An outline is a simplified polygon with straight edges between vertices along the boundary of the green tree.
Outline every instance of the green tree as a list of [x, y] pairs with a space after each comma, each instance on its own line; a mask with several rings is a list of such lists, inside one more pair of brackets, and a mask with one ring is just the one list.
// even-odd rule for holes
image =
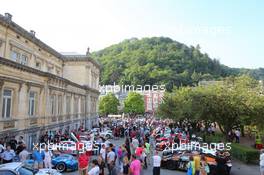
[[99, 111], [100, 115], [105, 116], [107, 116], [109, 114], [116, 114], [118, 113], [118, 109], [119, 101], [115, 96], [114, 94], [110, 93], [105, 96], [101, 97], [99, 103]]
[[124, 102], [124, 112], [134, 117], [139, 114], [143, 114], [144, 112], [144, 103], [143, 96], [138, 93], [134, 92], [130, 92], [126, 98]]
[[172, 118], [176, 120], [188, 119], [193, 122], [198, 121], [202, 121], [207, 125], [213, 122], [216, 122], [223, 133], [227, 135], [230, 130], [238, 127], [243, 128], [244, 125], [252, 124], [261, 126], [264, 121], [263, 117], [264, 115], [264, 102], [263, 89], [257, 81], [247, 76], [242, 76], [238, 77], [233, 77], [227, 78], [220, 83], [213, 84], [208, 86], [201, 86], [193, 88], [183, 87], [176, 89], [171, 93], [165, 95], [163, 103], [160, 106], [158, 111], [161, 116]]

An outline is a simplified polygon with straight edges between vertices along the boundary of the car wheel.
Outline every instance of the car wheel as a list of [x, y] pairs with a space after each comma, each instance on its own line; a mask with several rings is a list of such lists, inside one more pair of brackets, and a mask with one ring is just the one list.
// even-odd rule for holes
[[60, 172], [62, 172], [66, 171], [66, 167], [65, 163], [61, 162], [56, 165], [56, 170]]

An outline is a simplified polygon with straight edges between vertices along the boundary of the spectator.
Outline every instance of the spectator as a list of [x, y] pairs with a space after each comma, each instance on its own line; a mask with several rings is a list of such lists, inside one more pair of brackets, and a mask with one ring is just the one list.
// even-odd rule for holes
[[2, 141], [0, 141], [0, 153], [3, 153], [5, 148], [4, 149], [4, 145]]
[[16, 141], [15, 136], [13, 136], [9, 142], [9, 144], [11, 147], [11, 149], [15, 151], [17, 146], [17, 139]]
[[129, 166], [129, 161], [127, 156], [125, 156], [123, 160], [123, 175], [129, 175], [129, 168], [130, 164]]
[[100, 169], [100, 171], [99, 175], [104, 175], [104, 169], [105, 165], [104, 160], [101, 155], [99, 155], [98, 160], [98, 165]]
[[194, 158], [195, 171], [195, 175], [199, 175], [200, 174], [201, 164], [201, 159], [198, 152], [195, 152], [194, 155], [193, 160]]
[[236, 143], [240, 143], [240, 137], [241, 133], [239, 129], [238, 128], [235, 132]]
[[206, 159], [204, 155], [202, 155], [201, 158], [201, 162], [200, 175], [207, 175], [208, 172], [209, 174], [209, 169]]
[[47, 146], [44, 152], [44, 162], [45, 168], [47, 168], [52, 169], [52, 165], [51, 160], [52, 162], [52, 156], [53, 156], [51, 151], [47, 149], [49, 148]]
[[11, 163], [16, 155], [13, 149], [12, 150], [10, 145], [8, 145], [5, 151], [1, 154], [1, 158], [3, 159], [3, 163]]
[[98, 165], [98, 161], [94, 159], [93, 161], [92, 159], [92, 168], [88, 173], [88, 175], [99, 175], [100, 173], [100, 169]]
[[188, 167], [187, 171], [187, 175], [194, 175], [195, 173], [195, 163], [192, 155], [191, 157], [190, 155], [189, 159], [189, 163], [187, 165], [187, 169]]
[[21, 137], [20, 135], [19, 139], [18, 144], [25, 144], [25, 142], [22, 135]]
[[156, 151], [154, 156], [153, 157], [153, 175], [160, 175], [160, 171], [161, 161], [161, 157], [159, 156], [157, 151]]
[[260, 159], [260, 171], [261, 175], [264, 175], [264, 149], [261, 150]]
[[104, 162], [106, 162], [106, 150], [105, 146], [106, 148], [105, 144], [103, 144], [101, 150], [100, 151], [100, 155], [101, 155]]
[[34, 163], [34, 167], [35, 169], [39, 169], [43, 168], [43, 157], [39, 151], [40, 150], [34, 149], [32, 156], [33, 156]]
[[139, 145], [139, 141], [134, 137], [133, 139], [132, 137], [131, 149], [132, 147], [131, 151], [132, 149], [131, 153], [134, 154], [135, 154], [135, 151], [136, 149]]
[[88, 164], [89, 161], [88, 158], [85, 153], [80, 153], [78, 157], [79, 172], [80, 175], [85, 175], [87, 174]]
[[28, 159], [29, 153], [26, 149], [26, 148], [25, 144], [21, 144], [23, 145], [23, 149], [19, 154], [19, 159], [22, 163], [23, 162]]
[[133, 154], [132, 157], [132, 161], [130, 165], [130, 174], [133, 175], [140, 175], [141, 169], [141, 162], [140, 161], [136, 159], [136, 155]]
[[227, 162], [224, 155], [222, 153], [218, 152], [215, 160], [216, 160], [217, 165], [216, 170], [216, 174], [226, 175], [225, 174], [225, 170], [226, 172], [225, 166], [226, 162]]
[[113, 150], [112, 151], [112, 147], [110, 147], [108, 148], [107, 159], [107, 166], [109, 174], [109, 175], [113, 175], [113, 170], [115, 166], [115, 162], [116, 156]]

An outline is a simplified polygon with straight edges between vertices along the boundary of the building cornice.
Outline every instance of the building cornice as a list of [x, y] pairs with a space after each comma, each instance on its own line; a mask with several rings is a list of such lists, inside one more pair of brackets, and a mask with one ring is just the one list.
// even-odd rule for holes
[[[71, 60], [76, 61], [89, 61], [93, 63], [94, 65], [100, 69], [100, 64], [89, 56], [84, 55], [89, 59], [79, 59], [83, 57], [83, 55], [71, 55], [73, 56], [64, 55], [60, 53], [54, 49], [43, 42], [34, 35], [11, 20], [0, 14], [0, 24], [1, 24], [11, 29], [28, 40], [37, 45], [37, 46], [53, 55], [59, 59], [63, 61], [68, 61], [70, 56], [71, 57], [74, 58]], [[0, 43], [4, 42], [2, 41], [2, 39]], [[77, 59], [74, 59], [75, 58]]]
[[0, 58], [0, 65], [3, 65], [17, 69], [19, 69], [19, 70], [31, 73], [41, 76], [54, 79], [63, 81], [63, 82], [72, 86], [77, 87], [81, 89], [87, 90], [97, 94], [101, 94], [100, 93], [99, 91], [95, 89], [85, 85], [86, 86], [80, 85], [62, 77], [52, 74], [48, 72], [44, 72], [34, 68], [24, 65], [18, 63], [8, 59], [1, 57]]

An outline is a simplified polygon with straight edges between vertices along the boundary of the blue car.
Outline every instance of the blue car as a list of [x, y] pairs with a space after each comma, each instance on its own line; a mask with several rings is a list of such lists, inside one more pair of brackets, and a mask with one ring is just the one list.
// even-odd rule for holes
[[71, 155], [67, 154], [63, 154], [53, 158], [52, 160], [52, 164], [55, 168], [57, 171], [62, 172], [69, 170], [72, 171], [78, 170], [78, 162], [75, 157], [74, 157]]

